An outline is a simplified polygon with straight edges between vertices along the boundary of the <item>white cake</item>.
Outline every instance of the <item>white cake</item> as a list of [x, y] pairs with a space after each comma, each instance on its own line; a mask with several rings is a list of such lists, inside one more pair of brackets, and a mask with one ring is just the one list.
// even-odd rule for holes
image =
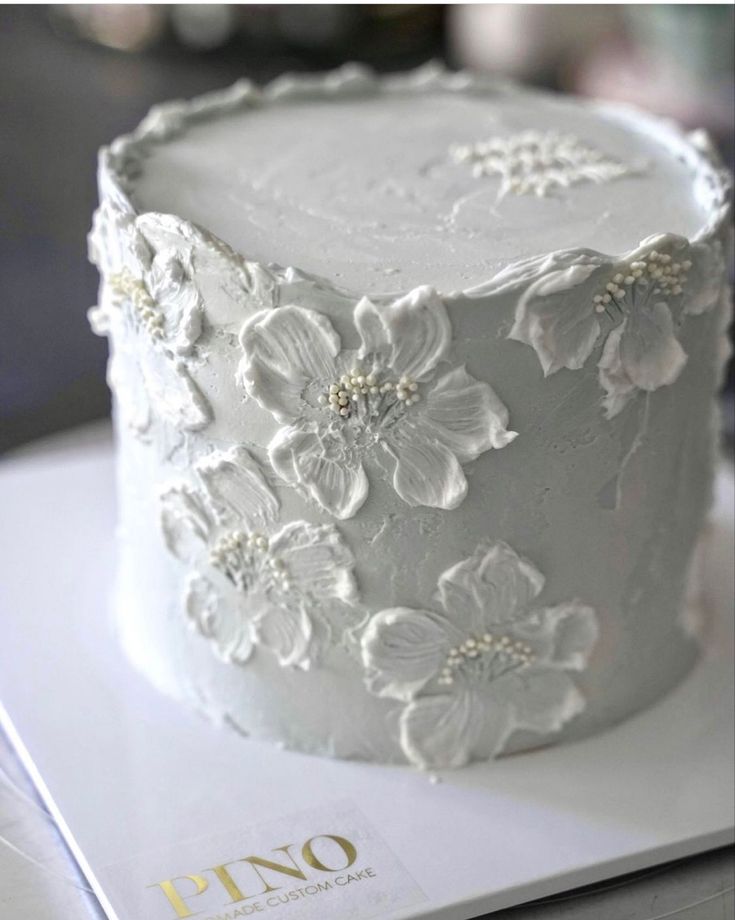
[[283, 77], [262, 91], [242, 82], [223, 92], [155, 108], [136, 131], [100, 153], [100, 205], [90, 239], [91, 256], [101, 271], [100, 305], [90, 312], [95, 331], [109, 335], [119, 462], [119, 574], [115, 596], [119, 635], [133, 661], [162, 689], [243, 733], [315, 753], [440, 768], [575, 738], [610, 726], [661, 696], [687, 674], [698, 647], [682, 616], [688, 565], [709, 501], [717, 429], [714, 408], [730, 299], [725, 276], [730, 187], [706, 139], [635, 111], [533, 92], [496, 80], [430, 68], [381, 80], [355, 66], [322, 76]]

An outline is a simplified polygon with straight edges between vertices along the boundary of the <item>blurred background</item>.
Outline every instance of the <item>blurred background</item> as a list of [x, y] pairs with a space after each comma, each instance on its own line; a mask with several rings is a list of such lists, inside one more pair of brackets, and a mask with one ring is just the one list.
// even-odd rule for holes
[[[0, 297], [0, 453], [34, 439], [109, 413], [109, 398], [104, 379], [106, 342], [90, 334], [84, 313], [96, 301], [97, 273], [87, 262], [85, 238], [96, 201], [96, 149], [135, 126], [152, 104], [174, 97], [187, 97], [223, 86], [243, 76], [263, 82], [285, 70], [320, 70], [354, 59], [384, 70], [408, 69], [435, 57], [453, 67], [472, 66], [554, 89], [633, 102], [690, 126], [709, 129], [731, 169], [733, 164], [733, 5], [540, 5], [512, 4], [448, 5], [242, 5], [216, 4], [0, 6]], [[732, 441], [732, 370], [725, 423]]]

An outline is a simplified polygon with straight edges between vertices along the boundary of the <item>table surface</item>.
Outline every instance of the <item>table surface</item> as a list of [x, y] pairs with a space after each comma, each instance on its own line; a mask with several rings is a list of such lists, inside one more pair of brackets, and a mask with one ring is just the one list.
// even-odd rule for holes
[[[52, 820], [38, 800], [32, 786], [6, 740], [0, 734], [0, 918], [44, 918], [58, 920], [104, 920], [104, 914], [67, 849]], [[580, 890], [532, 904], [494, 913], [493, 920], [661, 920], [672, 917], [682, 920], [730, 920], [735, 914], [733, 888], [735, 857], [731, 848], [725, 848]], [[0, 464], [0, 477], [6, 464], [15, 465], [27, 457], [50, 451], [61, 456], [68, 450], [78, 451], [82, 443], [99, 444], [110, 439], [109, 426], [97, 424], [57, 436], [17, 452]], [[0, 543], [5, 536], [0, 529]]]

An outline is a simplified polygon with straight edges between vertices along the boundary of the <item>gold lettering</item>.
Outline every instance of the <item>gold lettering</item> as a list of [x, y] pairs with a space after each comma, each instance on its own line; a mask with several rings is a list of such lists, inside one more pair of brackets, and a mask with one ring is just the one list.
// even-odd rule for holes
[[229, 863], [217, 866], [205, 871], [212, 871], [223, 885], [231, 899], [232, 904], [246, 899], [248, 896], [243, 894], [230, 874], [227, 870], [227, 867], [236, 863]]
[[264, 858], [253, 856], [245, 858], [241, 861], [249, 863], [255, 870], [257, 875], [266, 887], [260, 894], [263, 895], [278, 890], [280, 886], [274, 887], [270, 885], [258, 870], [259, 867], [284, 874], [294, 878], [306, 881], [306, 875], [298, 866], [289, 852], [290, 844], [276, 849], [275, 847], [274, 852], [282, 851], [291, 860], [292, 866], [283, 865]]
[[[351, 842], [344, 837], [333, 835], [319, 835], [312, 838], [305, 843], [302, 849], [302, 854], [305, 861], [312, 867], [318, 870], [331, 872], [343, 870], [350, 867], [354, 863], [357, 858], [357, 850]], [[320, 839], [328, 839], [334, 841], [340, 847], [347, 858], [347, 862], [344, 866], [331, 868], [327, 866], [314, 854], [312, 846], [314, 842]]]
[[182, 895], [176, 889], [175, 882], [187, 880], [194, 882], [197, 889], [192, 895], [186, 895], [187, 898], [202, 894], [208, 887], [208, 882], [200, 876], [196, 875], [187, 875], [164, 881], [146, 887], [152, 888], [157, 887], [161, 889], [177, 913], [177, 918], [188, 918], [196, 915], [189, 909], [184, 900]]

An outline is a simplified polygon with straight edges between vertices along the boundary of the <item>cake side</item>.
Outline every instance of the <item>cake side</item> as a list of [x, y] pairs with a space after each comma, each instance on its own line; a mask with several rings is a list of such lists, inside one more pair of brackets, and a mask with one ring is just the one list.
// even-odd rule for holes
[[[125, 188], [135, 157], [127, 140], [101, 159], [101, 203], [90, 248], [104, 278], [93, 324], [111, 337], [110, 379], [115, 391], [121, 500], [119, 630], [132, 657], [162, 688], [241, 730], [319, 753], [442, 767], [579, 736], [608, 726], [665, 693], [687, 671], [697, 650], [679, 624], [687, 563], [708, 503], [713, 457], [712, 409], [725, 307], [728, 186], [715, 163], [692, 143], [687, 152], [709, 197], [708, 217], [690, 240], [667, 232], [611, 257], [590, 249], [556, 251], [507, 265], [491, 279], [454, 295], [421, 286], [401, 295], [361, 296], [323, 278], [245, 260], [212, 234], [172, 215], [136, 214]], [[192, 107], [199, 117], [248, 99], [250, 91], [240, 89]], [[304, 83], [305, 93], [333, 92], [341, 77]], [[470, 77], [436, 75], [465, 92], [475, 91]]]

